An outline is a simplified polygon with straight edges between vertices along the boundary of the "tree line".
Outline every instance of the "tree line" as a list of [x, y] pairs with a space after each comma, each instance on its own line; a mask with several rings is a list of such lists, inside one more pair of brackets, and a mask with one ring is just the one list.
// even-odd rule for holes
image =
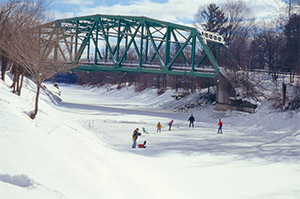
[[234, 56], [239, 66], [244, 69], [250, 70], [261, 69], [265, 69], [272, 73], [276, 79], [278, 72], [290, 72], [291, 82], [295, 73], [300, 73], [300, 48], [299, 44], [300, 38], [300, 0], [289, 0], [289, 3], [273, 11], [278, 14], [278, 17], [268, 18], [264, 20], [255, 18], [252, 13], [253, 13], [244, 1], [229, 1], [225, 4], [219, 5], [212, 3], [206, 6], [199, 7], [198, 11], [195, 15], [195, 23], [196, 27], [209, 31], [220, 33], [224, 37], [226, 44]]
[[[276, 81], [280, 73], [289, 74], [289, 82], [294, 83], [296, 74], [300, 74], [300, 0], [289, 0], [284, 4], [272, 9], [278, 16], [264, 19], [255, 19], [253, 12], [244, 1], [228, 1], [222, 5], [218, 5], [214, 3], [200, 7], [194, 17], [196, 27], [201, 28], [208, 31], [217, 32], [223, 36], [227, 45], [239, 67], [244, 71], [258, 71], [269, 72], [272, 76], [274, 81]], [[282, 94], [276, 96], [276, 100], [278, 101], [276, 106], [286, 109], [296, 109], [300, 108], [300, 82], [299, 78], [294, 87], [293, 93], [290, 97], [291, 99], [286, 103], [287, 94], [286, 87], [287, 82], [283, 83]], [[246, 92], [251, 97], [256, 98], [264, 93], [254, 88], [260, 85], [255, 85], [248, 80], [249, 73], [241, 74], [232, 73], [231, 81], [241, 85]], [[223, 59], [227, 56], [221, 56], [220, 65], [229, 67], [236, 64]]]

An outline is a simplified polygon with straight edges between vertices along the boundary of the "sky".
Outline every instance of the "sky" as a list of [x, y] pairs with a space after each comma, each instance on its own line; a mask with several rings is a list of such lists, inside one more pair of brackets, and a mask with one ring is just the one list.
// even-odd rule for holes
[[[193, 24], [193, 19], [195, 14], [200, 6], [204, 6], [210, 3], [215, 3], [220, 6], [228, 0], [217, 0], [213, 1], [209, 0], [141, 0], [130, 0], [126, 1], [116, 0], [55, 0], [50, 2], [49, 11], [51, 18], [58, 19], [82, 16], [97, 14], [127, 15], [134, 16], [144, 16], [156, 19], [175, 23], [186, 24], [186, 25]], [[254, 17], [265, 19], [272, 17], [276, 14], [275, 9], [278, 5], [282, 4], [284, 0], [244, 0], [251, 9]]]

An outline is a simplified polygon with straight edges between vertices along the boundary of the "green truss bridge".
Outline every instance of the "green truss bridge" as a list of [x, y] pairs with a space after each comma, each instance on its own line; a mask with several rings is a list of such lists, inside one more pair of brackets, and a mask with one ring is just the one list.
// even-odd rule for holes
[[[50, 59], [62, 59], [64, 62], [76, 65], [76, 70], [83, 71], [133, 72], [193, 76], [212, 78], [218, 77], [219, 72], [218, 60], [219, 58], [219, 46], [225, 47], [223, 39], [220, 35], [214, 33], [203, 31], [198, 31], [196, 28], [162, 21], [157, 20], [145, 17], [127, 16], [103, 15], [92, 15], [58, 20], [45, 24], [41, 28], [41, 38], [45, 47], [44, 55]], [[217, 50], [213, 50], [216, 45]]]

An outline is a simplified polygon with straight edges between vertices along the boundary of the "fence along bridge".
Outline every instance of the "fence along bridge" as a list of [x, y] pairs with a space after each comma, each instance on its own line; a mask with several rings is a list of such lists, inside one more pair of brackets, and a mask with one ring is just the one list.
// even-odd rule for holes
[[[40, 28], [41, 38], [46, 49], [44, 55], [50, 59], [63, 59], [65, 63], [69, 63], [77, 66], [75, 70], [84, 71], [138, 72], [145, 73], [196, 76], [200, 77], [213, 78], [217, 77], [219, 73], [218, 59], [219, 57], [219, 47], [224, 46], [224, 42], [221, 36], [211, 32], [199, 31], [192, 27], [151, 19], [146, 17], [126, 16], [102, 15], [92, 15], [58, 20], [45, 24]], [[217, 50], [214, 57], [212, 50], [217, 45]]]

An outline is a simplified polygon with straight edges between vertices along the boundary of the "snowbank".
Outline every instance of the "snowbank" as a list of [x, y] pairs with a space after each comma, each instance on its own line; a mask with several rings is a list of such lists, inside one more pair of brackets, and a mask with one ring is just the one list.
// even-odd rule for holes
[[[299, 154], [300, 130], [299, 122], [300, 116], [299, 112], [278, 113], [269, 108], [269, 104], [263, 104], [256, 114], [249, 114], [234, 112], [217, 112], [210, 106], [202, 109], [185, 112], [172, 112], [162, 108], [173, 102], [171, 96], [174, 91], [169, 91], [157, 97], [156, 90], [149, 89], [136, 94], [133, 87], [125, 87], [120, 90], [114, 89], [84, 87], [72, 85], [60, 85], [62, 102], [57, 101], [42, 90], [40, 101], [40, 110], [35, 120], [31, 120], [27, 113], [34, 107], [35, 86], [26, 78], [21, 97], [12, 94], [8, 86], [10, 82], [0, 82], [0, 197], [7, 199], [45, 199], [68, 198], [73, 199], [126, 198], [170, 198], [174, 199], [191, 198], [229, 198], [233, 199], [248, 198], [280, 198], [295, 199], [300, 197]], [[132, 149], [131, 133], [137, 127], [144, 127], [150, 132], [141, 136], [137, 142], [147, 141], [147, 149]], [[191, 112], [196, 116], [196, 128], [188, 129], [186, 120]], [[217, 119], [222, 117], [224, 125], [224, 135], [216, 135]], [[159, 120], [163, 125], [162, 133], [157, 135], [155, 125]], [[173, 131], [167, 131], [167, 123], [174, 118]]]

